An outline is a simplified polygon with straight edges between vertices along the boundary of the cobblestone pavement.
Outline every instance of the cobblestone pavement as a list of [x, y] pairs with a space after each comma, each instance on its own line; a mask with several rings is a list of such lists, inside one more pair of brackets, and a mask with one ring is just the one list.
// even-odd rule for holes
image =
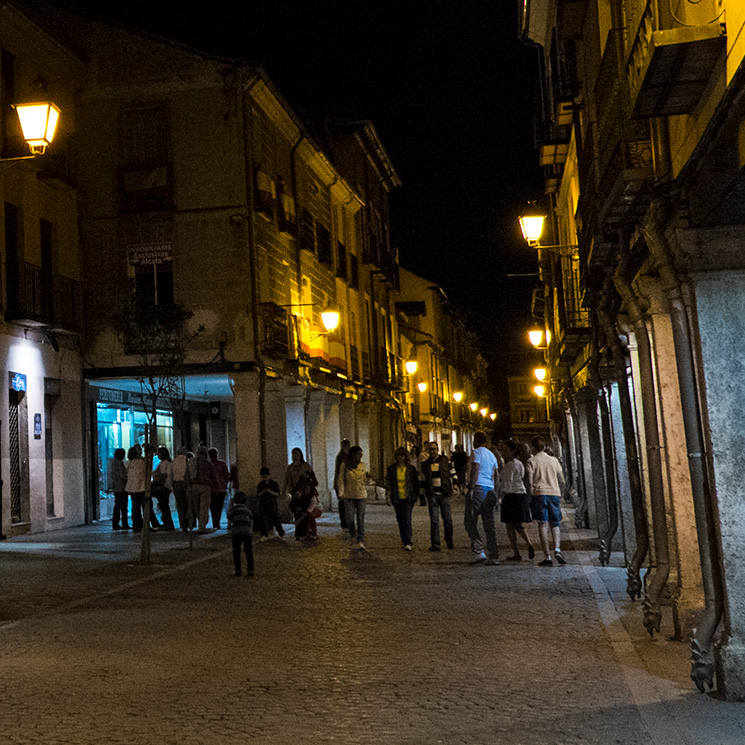
[[426, 509], [415, 508], [415, 551], [401, 550], [390, 508], [368, 505], [368, 552], [350, 550], [330, 516], [317, 544], [275, 540], [255, 545], [256, 577], [233, 577], [228, 537], [224, 532], [197, 538], [191, 551], [182, 533], [153, 535], [153, 566], [138, 566], [138, 538], [100, 525], [0, 543], [0, 742], [9, 745], [200, 745], [244, 743], [342, 743], [566, 745], [683, 745], [745, 742], [745, 704], [728, 704], [698, 693], [688, 679], [687, 644], [645, 637], [639, 613], [624, 597], [624, 573], [617, 555], [614, 567], [601, 568], [576, 534], [565, 543], [568, 566], [547, 568], [525, 561], [516, 565], [472, 566], [463, 525], [456, 525], [456, 549], [429, 553]]

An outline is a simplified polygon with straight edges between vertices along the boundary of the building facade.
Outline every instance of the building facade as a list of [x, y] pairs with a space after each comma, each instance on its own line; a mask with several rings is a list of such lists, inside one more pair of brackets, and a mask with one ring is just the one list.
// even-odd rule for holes
[[[390, 241], [388, 198], [401, 183], [371, 121], [302, 120], [258, 66], [205, 54], [174, 42], [38, 3], [4, 4], [2, 88], [6, 147], [12, 145], [8, 109], [16, 87], [42, 78], [61, 109], [62, 130], [46, 155], [0, 172], [5, 208], [5, 323], [3, 327], [8, 391], [0, 415], [9, 423], [1, 438], [3, 482], [12, 486], [1, 502], [3, 535], [109, 518], [112, 506], [107, 477], [114, 450], [153, 440], [174, 452], [180, 445], [216, 447], [223, 459], [236, 466], [242, 486], [251, 490], [265, 464], [280, 483], [292, 449], [299, 446], [317, 474], [322, 500], [331, 507], [334, 462], [343, 437], [362, 446], [372, 479], [380, 483], [396, 446], [412, 439], [410, 382], [403, 365], [418, 349], [399, 304], [402, 297], [397, 253]], [[464, 356], [448, 339], [460, 322], [447, 313], [428, 329], [439, 338], [437, 380], [460, 374], [466, 387], [469, 361], [481, 372], [484, 362], [475, 349]], [[450, 439], [454, 430], [444, 411], [449, 388], [442, 382], [437, 386], [438, 425]], [[337, 310], [338, 325], [326, 327], [322, 313]], [[473, 347], [473, 337], [460, 325], [459, 336]]]
[[521, 34], [537, 45], [543, 62], [542, 159], [546, 173], [545, 203], [554, 233], [547, 242], [565, 249], [539, 252], [546, 303], [545, 321], [554, 338], [546, 353], [555, 380], [553, 423], [571, 421], [588, 524], [598, 527], [602, 559], [618, 542], [618, 525], [623, 524], [631, 596], [642, 593], [638, 571], [646, 566], [642, 621], [651, 634], [660, 629], [661, 607], [671, 606], [674, 636], [691, 640], [692, 677], [702, 691], [714, 685], [730, 700], [745, 700], [745, 630], [742, 625], [745, 582], [741, 568], [742, 492], [736, 453], [742, 382], [743, 267], [742, 134], [745, 119], [743, 27], [745, 12], [740, 2], [717, 1], [660, 3], [633, 1], [521, 3]]

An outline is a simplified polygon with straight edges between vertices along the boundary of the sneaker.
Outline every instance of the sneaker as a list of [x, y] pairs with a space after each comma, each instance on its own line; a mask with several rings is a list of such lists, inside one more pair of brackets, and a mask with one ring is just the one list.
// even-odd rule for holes
[[441, 547], [437, 545], [431, 545], [428, 550], [431, 552], [438, 552], [442, 549], [439, 548]]
[[404, 549], [407, 551], [412, 551], [413, 548], [411, 544], [408, 544], [404, 546]]
[[360, 542], [356, 545], [357, 549], [364, 551], [365, 550], [366, 550], [364, 543]]
[[473, 564], [478, 564], [487, 560], [487, 556], [486, 555], [483, 551], [478, 554], [474, 555], [474, 559], [469, 563]]
[[539, 562], [539, 566], [553, 566], [553, 561], [550, 559], [545, 559]]
[[554, 555], [555, 558], [559, 564], [564, 565], [567, 563], [567, 562], [560, 550], [555, 550]]

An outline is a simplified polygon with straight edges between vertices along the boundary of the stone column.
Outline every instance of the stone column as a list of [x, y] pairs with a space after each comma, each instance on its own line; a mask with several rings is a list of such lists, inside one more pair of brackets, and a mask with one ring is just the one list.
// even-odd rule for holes
[[680, 393], [674, 343], [667, 301], [662, 292], [658, 281], [648, 277], [643, 277], [636, 281], [641, 293], [649, 303], [648, 315], [657, 389], [658, 415], [661, 432], [661, 454], [670, 549], [671, 575], [668, 581], [673, 599], [675, 638], [688, 639], [704, 603], [698, 542], [686, 446], [685, 431], [680, 402]]
[[265, 465], [270, 468], [272, 478], [281, 486], [286, 468], [289, 462], [289, 453], [288, 449], [286, 401], [285, 397], [286, 385], [285, 381], [280, 379], [270, 379], [266, 381], [264, 402], [265, 410], [265, 428], [266, 448]]
[[242, 372], [233, 375], [234, 382], [233, 386], [235, 407], [237, 457], [239, 480], [242, 488], [249, 490], [258, 482], [259, 471], [262, 466], [261, 457], [261, 443], [259, 373], [255, 372]]
[[308, 445], [306, 438], [305, 405], [308, 388], [297, 384], [287, 386], [284, 391], [284, 407], [286, 419], [286, 442], [284, 453], [286, 463], [290, 463], [290, 456], [292, 448], [299, 447], [303, 452], [308, 461]]
[[745, 397], [745, 371], [743, 363], [743, 340], [745, 336], [745, 271], [712, 271], [698, 273], [693, 276], [696, 299], [695, 306], [700, 342], [701, 360], [711, 447], [711, 462], [716, 493], [715, 512], [718, 516], [724, 584], [724, 632], [722, 642], [718, 648], [719, 668], [723, 681], [723, 689], [728, 700], [745, 700], [745, 539], [745, 481], [743, 477], [742, 432], [742, 414]]
[[336, 494], [333, 490], [333, 481], [335, 466], [336, 455], [338, 454], [342, 437], [340, 423], [340, 412], [341, 396], [330, 393], [326, 395], [325, 406], [326, 408], [324, 417], [326, 425], [325, 429], [326, 433], [326, 466], [329, 482], [329, 509], [337, 510]]
[[626, 564], [635, 551], [636, 543], [633, 509], [632, 505], [623, 427], [618, 392], [618, 384], [614, 381], [610, 387], [609, 405], [611, 418], [611, 425], [615, 444], [614, 451], [616, 466], [619, 512], [619, 520], [620, 530], [612, 547], [614, 551], [623, 550]]
[[328, 466], [326, 420], [326, 399], [328, 395], [325, 390], [309, 390], [306, 402], [306, 425], [308, 448], [306, 459], [311, 463], [318, 481], [318, 490], [324, 509], [330, 509], [331, 499], [330, 495], [333, 476], [333, 471], [329, 474]]
[[606, 509], [603, 501], [605, 497], [604, 468], [597, 407], [597, 393], [593, 388], [588, 386], [578, 391], [575, 397], [577, 405], [579, 434], [582, 451], [583, 480], [585, 489], [585, 505], [587, 512], [588, 527], [596, 529], [601, 535], [607, 524]]

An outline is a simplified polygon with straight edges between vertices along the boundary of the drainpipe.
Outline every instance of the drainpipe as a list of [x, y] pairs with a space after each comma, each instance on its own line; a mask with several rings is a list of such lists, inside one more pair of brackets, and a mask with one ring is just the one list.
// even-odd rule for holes
[[605, 336], [605, 340], [610, 349], [614, 365], [617, 384], [626, 457], [635, 534], [635, 550], [627, 566], [627, 593], [632, 601], [641, 597], [642, 584], [640, 570], [649, 549], [648, 525], [644, 500], [633, 410], [629, 388], [625, 353], [616, 328], [606, 308], [606, 303], [612, 279], [610, 273], [606, 278], [602, 297], [597, 309], [597, 318]]
[[238, 101], [240, 111], [244, 142], [245, 185], [247, 205], [247, 242], [251, 292], [252, 298], [252, 331], [254, 339], [254, 355], [259, 371], [259, 425], [261, 462], [265, 463], [267, 459], [265, 399], [266, 379], [266, 368], [261, 353], [261, 348], [259, 342], [258, 293], [255, 228], [253, 215], [255, 197], [253, 171], [254, 167], [253, 156], [250, 140], [247, 130], [247, 120], [252, 108], [246, 103], [253, 88], [261, 79], [261, 75], [257, 74], [246, 84]]
[[643, 232], [651, 254], [660, 274], [662, 285], [668, 300], [671, 319], [685, 432], [705, 600], [704, 612], [692, 634], [691, 645], [691, 677], [701, 692], [713, 687], [714, 667], [712, 652], [714, 634], [723, 615], [722, 582], [719, 570], [720, 563], [713, 511], [714, 497], [704, 464], [705, 452], [690, 331], [687, 312], [678, 275], [673, 265], [671, 254], [661, 227], [660, 204], [653, 201]]
[[629, 258], [628, 250], [624, 250], [614, 276], [614, 284], [626, 307], [638, 342], [641, 390], [644, 413], [643, 417], [649, 470], [649, 479], [655, 563], [645, 577], [645, 596], [643, 601], [644, 625], [651, 636], [660, 631], [661, 616], [660, 597], [668, 578], [670, 568], [667, 526], [657, 412], [650, 340], [638, 299], [627, 279]]
[[612, 439], [610, 421], [610, 414], [607, 399], [607, 393], [599, 372], [599, 357], [595, 354], [589, 366], [591, 381], [597, 392], [600, 413], [601, 433], [603, 444], [605, 480], [605, 492], [608, 523], [605, 531], [600, 538], [599, 555], [599, 560], [602, 566], [609, 564], [612, 540], [618, 530], [618, 511], [615, 464], [611, 445]]

